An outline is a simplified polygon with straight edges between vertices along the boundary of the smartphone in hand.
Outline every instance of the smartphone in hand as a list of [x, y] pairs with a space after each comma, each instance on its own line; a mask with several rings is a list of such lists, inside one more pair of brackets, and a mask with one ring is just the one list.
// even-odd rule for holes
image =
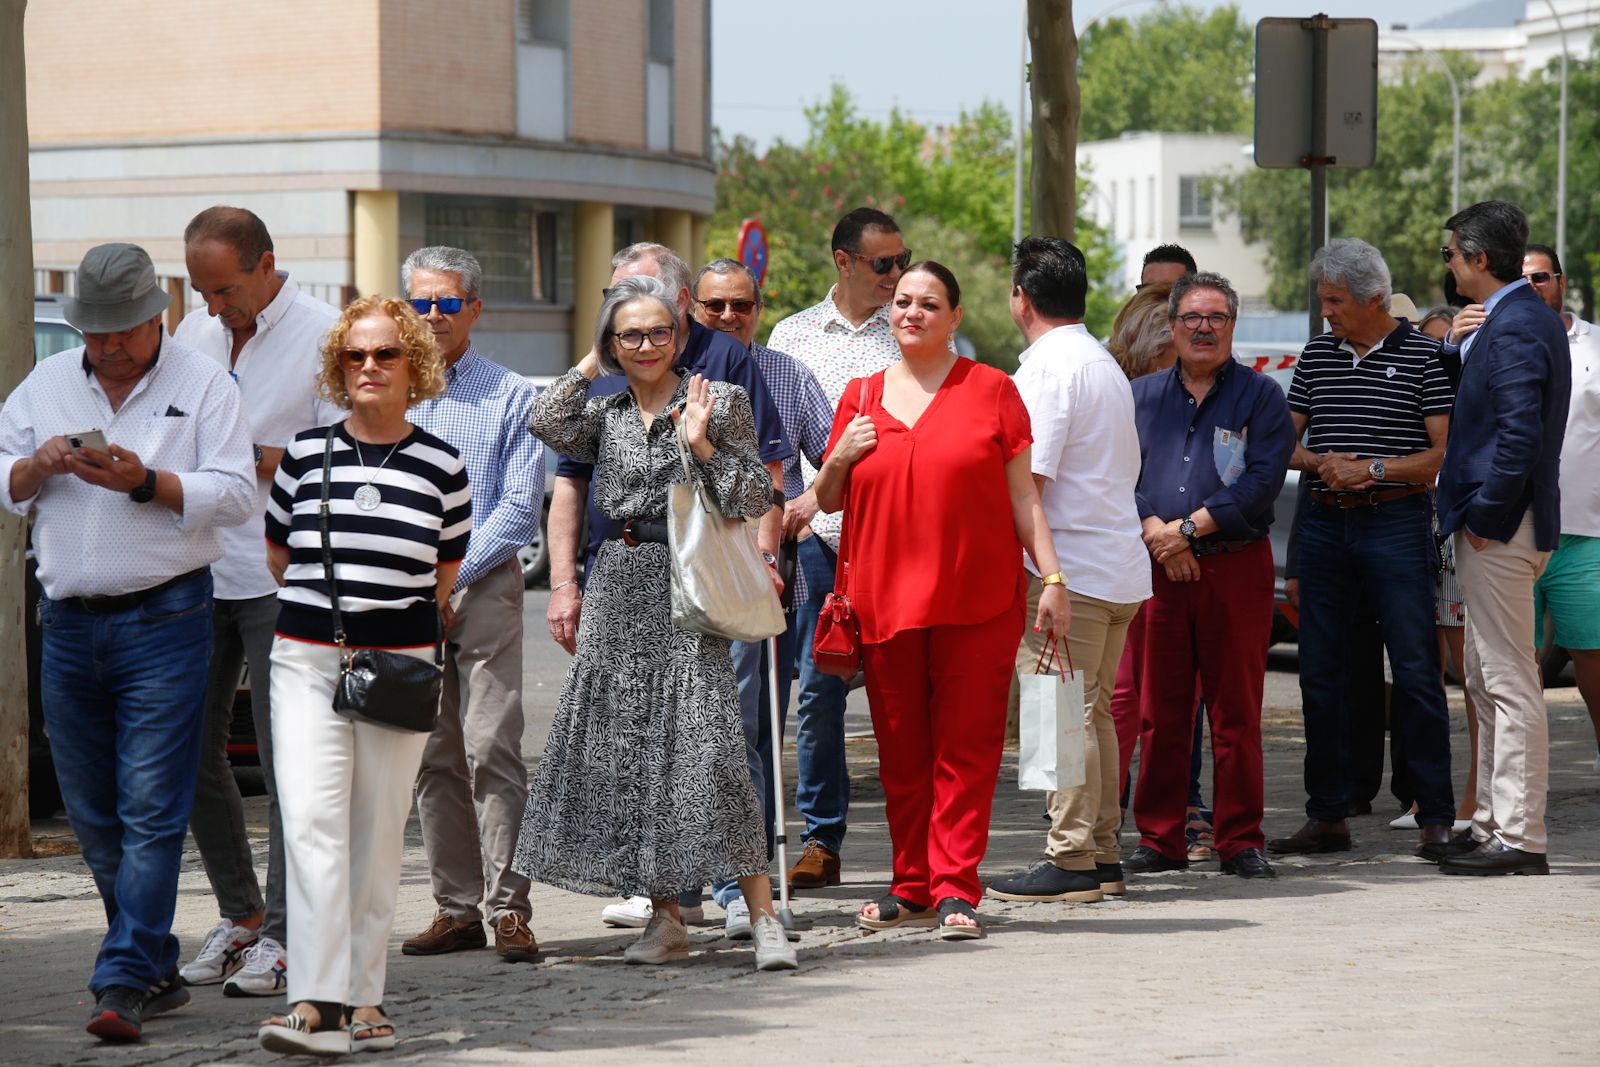
[[77, 458], [86, 462], [92, 462], [84, 454], [83, 449], [89, 449], [108, 454], [108, 446], [103, 433], [98, 428], [64, 435], [72, 454]]

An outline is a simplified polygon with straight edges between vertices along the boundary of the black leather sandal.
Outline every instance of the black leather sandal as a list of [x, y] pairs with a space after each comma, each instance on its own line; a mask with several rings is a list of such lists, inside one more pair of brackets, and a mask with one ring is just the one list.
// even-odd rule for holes
[[[938, 936], [943, 940], [951, 941], [980, 939], [984, 936], [982, 926], [978, 922], [978, 916], [973, 906], [963, 899], [954, 897], [945, 897], [938, 903]], [[960, 914], [973, 920], [974, 926], [948, 923], [949, 917]]]
[[859, 911], [856, 917], [857, 926], [867, 930], [883, 930], [903, 925], [932, 926], [937, 918], [934, 909], [928, 906], [919, 906], [906, 899], [890, 893], [874, 901], [878, 911], [878, 918], [872, 918]]

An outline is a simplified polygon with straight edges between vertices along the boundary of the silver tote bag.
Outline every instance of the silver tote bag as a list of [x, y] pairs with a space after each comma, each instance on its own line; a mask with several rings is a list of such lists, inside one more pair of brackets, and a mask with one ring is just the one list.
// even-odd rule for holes
[[673, 622], [685, 629], [731, 640], [758, 641], [784, 631], [785, 621], [779, 598], [760, 555], [750, 528], [742, 519], [724, 517], [693, 475], [685, 427], [681, 418], [676, 421], [675, 438], [685, 480], [669, 486], [667, 523], [671, 564], [671, 609]]

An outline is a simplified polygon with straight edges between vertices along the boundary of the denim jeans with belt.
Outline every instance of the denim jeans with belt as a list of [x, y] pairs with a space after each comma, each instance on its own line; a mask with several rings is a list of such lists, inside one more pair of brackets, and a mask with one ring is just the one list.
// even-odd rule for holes
[[89, 985], [96, 993], [113, 984], [143, 990], [176, 968], [179, 942], [171, 932], [182, 852], [195, 790], [211, 644], [212, 580], [208, 572], [155, 594], [127, 611], [95, 614], [64, 601], [41, 600], [42, 645], [41, 686], [46, 727], [68, 816], [104, 904], [108, 926]]
[[1456, 808], [1451, 781], [1449, 724], [1434, 617], [1434, 581], [1440, 561], [1432, 533], [1429, 496], [1422, 493], [1373, 506], [1341, 510], [1312, 500], [1300, 515], [1300, 676], [1306, 737], [1305, 778], [1308, 818], [1331, 821], [1345, 819], [1350, 797], [1351, 769], [1350, 646], [1361, 624], [1361, 603], [1378, 622], [1392, 673], [1391, 726], [1406, 757], [1406, 776], [1418, 807], [1418, 824], [1450, 825]]

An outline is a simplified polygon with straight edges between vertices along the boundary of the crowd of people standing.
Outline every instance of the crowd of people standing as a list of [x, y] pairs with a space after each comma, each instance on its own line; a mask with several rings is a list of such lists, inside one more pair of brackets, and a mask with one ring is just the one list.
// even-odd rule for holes
[[[511, 963], [539, 958], [528, 893], [532, 881], [610, 898], [599, 919], [643, 931], [623, 959], [647, 966], [683, 957], [708, 884], [731, 940], [751, 942], [757, 970], [793, 970], [800, 958], [773, 905], [774, 774], [793, 694], [802, 852], [782, 877], [799, 891], [841, 882], [851, 792], [843, 738], [847, 680], [816, 665], [813, 646], [835, 593], [853, 603], [892, 847], [890, 885], [856, 912], [862, 929], [926, 925], [947, 941], [983, 937], [980, 899], [1091, 902], [1126, 893], [1127, 879], [1210, 859], [1241, 879], [1276, 877], [1269, 855], [1349, 849], [1358, 726], [1375, 657], [1389, 662], [1395, 786], [1422, 858], [1453, 874], [1545, 874], [1548, 743], [1533, 644], [1536, 613], [1549, 614], [1593, 713], [1600, 713], [1594, 473], [1560, 458], [1600, 433], [1594, 332], [1566, 310], [1560, 264], [1514, 205], [1491, 200], [1453, 215], [1441, 254], [1466, 307], [1407, 321], [1379, 249], [1355, 238], [1332, 241], [1309, 265], [1329, 330], [1306, 343], [1287, 393], [1233, 356], [1238, 294], [1176, 245], [1156, 250], [1104, 346], [1084, 327], [1088, 266], [1070, 241], [1030, 236], [1015, 247], [1009, 310], [1026, 344], [1014, 377], [957, 354], [961, 282], [936, 259], [915, 260], [891, 215], [851, 210], [832, 231], [836, 285], [757, 344], [762, 285], [743, 263], [716, 259], [695, 272], [675, 250], [645, 242], [617, 252], [588, 355], [541, 393], [474, 347], [483, 271], [468, 249], [422, 247], [401, 266], [402, 298], [363, 297], [341, 311], [311, 299], [279, 268], [263, 221], [238, 207], [202, 211], [183, 236], [189, 278], [204, 302], [170, 338], [160, 323], [168, 298], [142, 248], [107, 244], [86, 255], [67, 313], [86, 345], [41, 363], [0, 411], [0, 505], [34, 517], [43, 596], [44, 704], [69, 816], [107, 910], [108, 930], [92, 976], [91, 1035], [122, 1042], [208, 984], [235, 996], [286, 996], [289, 1007], [258, 1026], [264, 1048], [328, 1054], [393, 1048], [398, 1032], [382, 1007], [405, 824], [415, 794], [437, 916], [401, 946], [413, 956], [487, 948]], [[1050, 793], [1043, 859], [986, 887], [980, 880], [1013, 683], [1060, 643], [1084, 678], [1085, 782]], [[773, 643], [687, 631], [671, 614], [668, 493], [687, 481], [726, 518], [749, 521], [786, 620]], [[1265, 837], [1261, 710], [1275, 586], [1268, 532], [1288, 469], [1302, 472], [1291, 594], [1299, 602], [1307, 822], [1286, 837]], [[544, 442], [560, 455], [549, 519], [551, 638], [574, 656], [530, 787], [522, 753], [522, 580], [514, 557], [540, 520]], [[443, 693], [425, 729], [401, 729], [348, 713], [339, 700], [354, 649], [437, 664]], [[266, 887], [259, 883], [225, 750], [233, 687], [249, 663], [270, 815]], [[171, 928], [184, 832], [193, 828], [220, 919], [185, 965]], [[1456, 805], [1443, 670], [1448, 655], [1462, 668], [1475, 721], [1468, 796]], [[1213, 756], [1211, 809], [1198, 796], [1205, 727]], [[1130, 808], [1140, 843], [1124, 857], [1119, 837]]]

